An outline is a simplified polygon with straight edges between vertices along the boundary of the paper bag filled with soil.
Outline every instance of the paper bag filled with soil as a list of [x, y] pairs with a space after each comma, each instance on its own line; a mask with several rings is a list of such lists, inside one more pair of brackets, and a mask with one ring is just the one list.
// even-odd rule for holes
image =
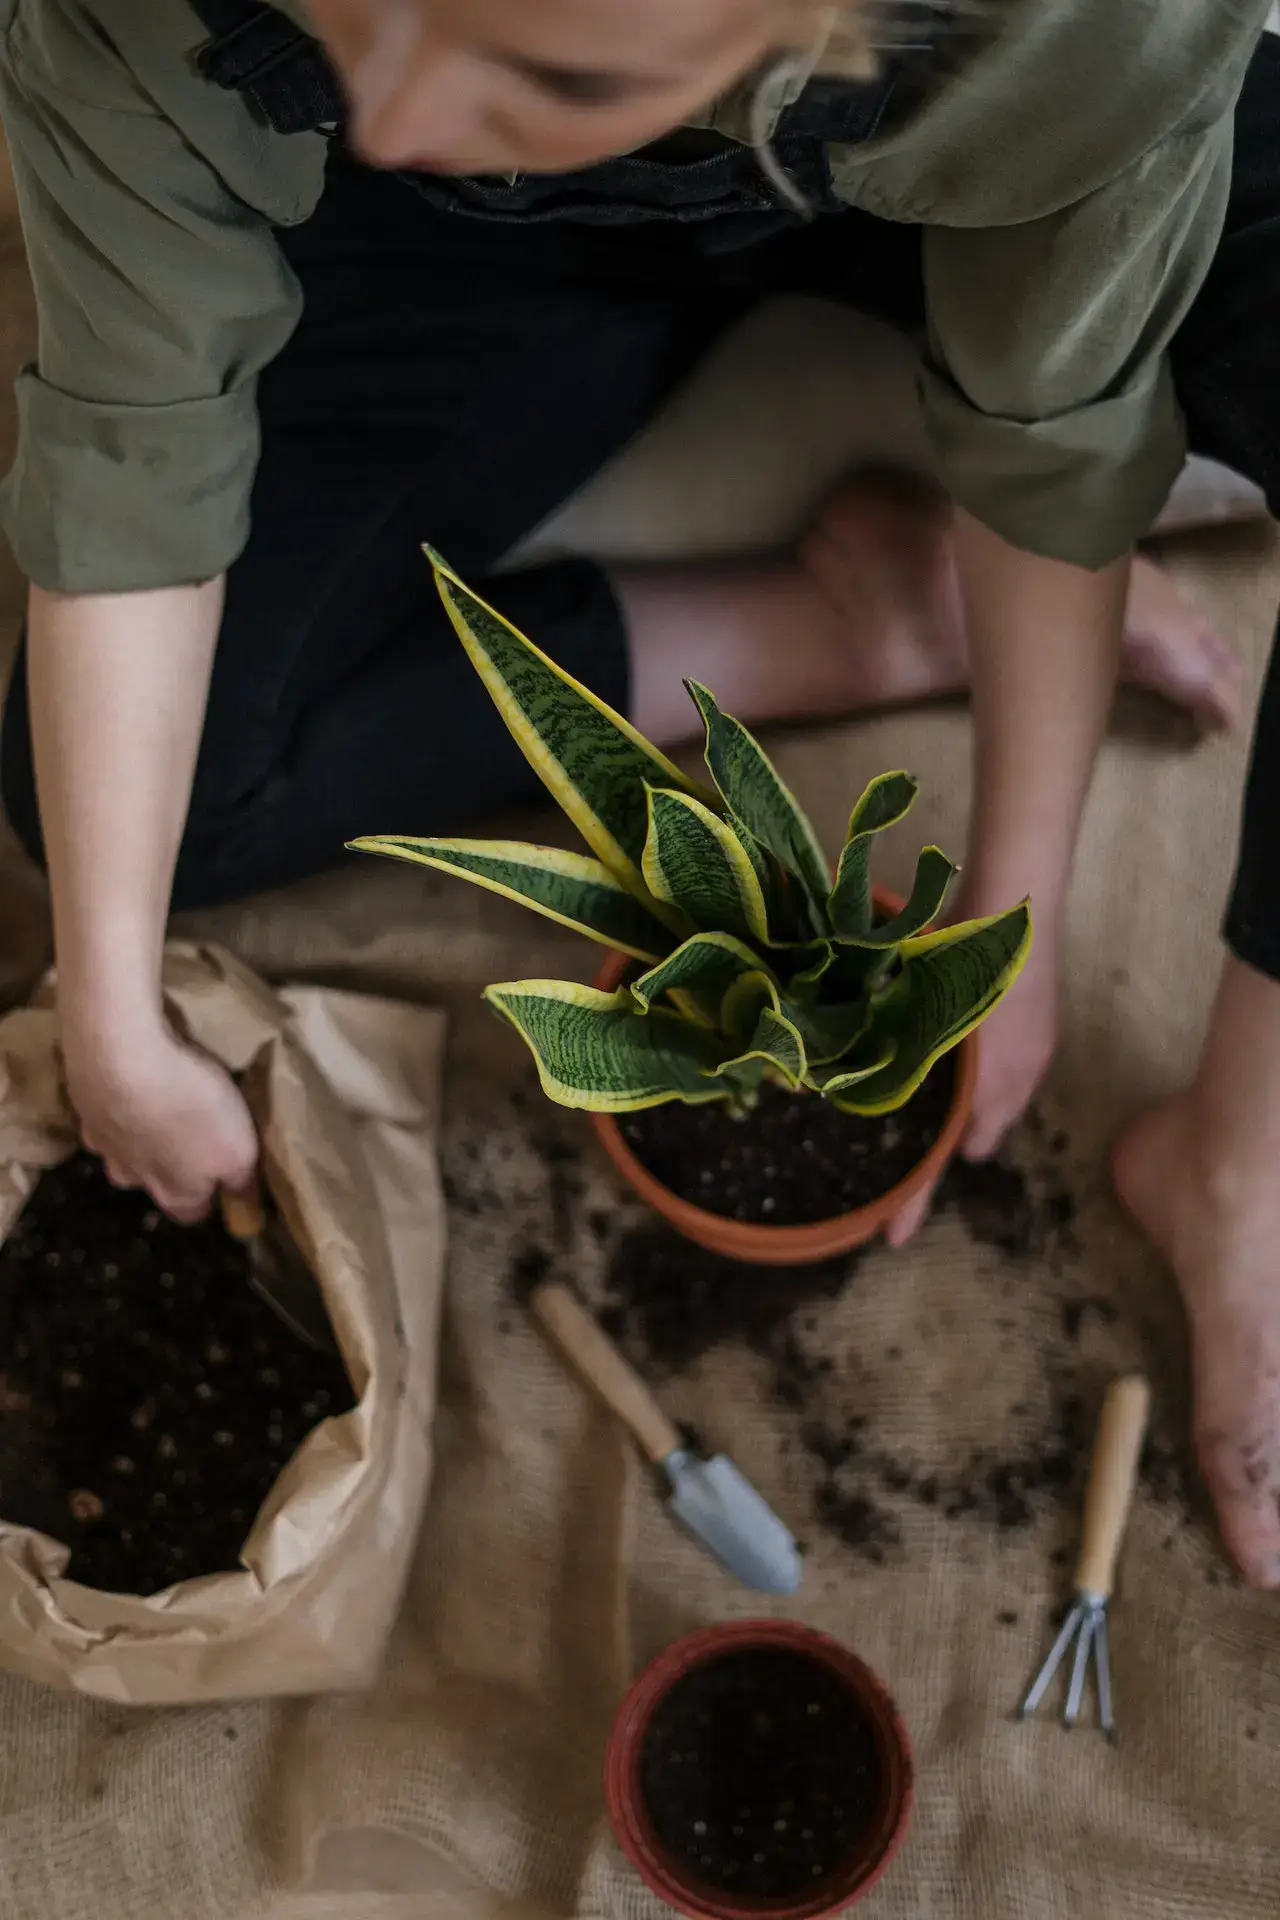
[[59, 1076], [56, 1025], [48, 994], [0, 1022], [0, 1664], [30, 1678], [121, 1702], [175, 1702], [361, 1687], [373, 1679], [399, 1600], [427, 1480], [426, 1407], [406, 1383], [406, 1353], [388, 1239], [360, 1130], [301, 1032], [333, 1036], [334, 1023], [298, 1021], [288, 1005], [215, 950], [171, 948], [165, 980], [174, 1022], [252, 1088], [269, 1194], [318, 1281], [336, 1339], [331, 1353], [299, 1340], [250, 1284], [248, 1255], [217, 1222], [180, 1229], [138, 1195], [112, 1189], [98, 1162], [80, 1151]]

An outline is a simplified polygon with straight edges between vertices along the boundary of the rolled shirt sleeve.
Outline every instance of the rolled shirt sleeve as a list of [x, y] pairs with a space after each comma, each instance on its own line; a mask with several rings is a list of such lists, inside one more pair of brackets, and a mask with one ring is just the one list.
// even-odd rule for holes
[[929, 333], [921, 383], [925, 412], [945, 483], [957, 501], [1014, 546], [1091, 568], [1107, 565], [1148, 532], [1182, 466], [1186, 438], [1165, 350], [1207, 275], [1222, 228], [1230, 188], [1232, 121], [1229, 110], [1209, 125], [1169, 136], [1111, 182], [1057, 213], [1000, 228], [930, 227], [923, 243]]
[[30, 34], [20, 2], [0, 48], [0, 106], [14, 171], [38, 314], [38, 358], [18, 376], [19, 446], [0, 501], [5, 530], [24, 573], [43, 588], [77, 593], [143, 590], [213, 578], [235, 559], [247, 538], [249, 502], [259, 445], [255, 400], [256, 375], [286, 341], [296, 322], [302, 299], [266, 216], [245, 204], [149, 97], [107, 39], [68, 9], [42, 8]]

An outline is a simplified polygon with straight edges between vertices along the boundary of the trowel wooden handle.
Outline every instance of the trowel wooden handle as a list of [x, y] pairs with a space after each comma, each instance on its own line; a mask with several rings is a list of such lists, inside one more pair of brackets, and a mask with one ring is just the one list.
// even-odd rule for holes
[[681, 1434], [660, 1407], [647, 1386], [574, 1293], [562, 1283], [548, 1282], [535, 1289], [528, 1304], [532, 1315], [584, 1381], [629, 1429], [651, 1462], [658, 1463], [683, 1445]]
[[241, 1242], [253, 1241], [265, 1231], [266, 1217], [261, 1185], [255, 1175], [252, 1185], [243, 1192], [235, 1193], [223, 1188], [220, 1193], [220, 1208], [224, 1226], [231, 1237]]
[[1077, 1569], [1077, 1588], [1106, 1600], [1111, 1594], [1119, 1551], [1135, 1487], [1138, 1465], [1150, 1407], [1150, 1386], [1143, 1376], [1134, 1374], [1115, 1379], [1107, 1391], [1098, 1424], [1085, 1503], [1083, 1541]]

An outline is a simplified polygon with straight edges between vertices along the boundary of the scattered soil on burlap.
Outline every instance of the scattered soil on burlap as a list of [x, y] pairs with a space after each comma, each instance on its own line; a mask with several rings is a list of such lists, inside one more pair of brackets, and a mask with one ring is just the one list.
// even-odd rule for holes
[[0, 1518], [38, 1529], [71, 1547], [70, 1577], [100, 1589], [146, 1595], [193, 1576], [233, 1570], [259, 1508], [299, 1443], [320, 1420], [350, 1411], [353, 1394], [340, 1360], [311, 1350], [287, 1330], [249, 1285], [247, 1255], [217, 1222], [182, 1229], [154, 1210], [145, 1196], [112, 1188], [98, 1162], [80, 1153], [42, 1177], [0, 1254]]
[[[1110, 1329], [1120, 1317], [1115, 1302], [1086, 1285], [1067, 1159], [1070, 1141], [1033, 1115], [1018, 1144], [1018, 1158], [976, 1165], [953, 1162], [935, 1204], [957, 1216], [969, 1238], [1013, 1267], [1034, 1268], [1036, 1284], [1048, 1290], [1056, 1320], [1041, 1357], [1044, 1391], [1036, 1407], [1014, 1406], [1020, 1437], [934, 1468], [886, 1449], [861, 1411], [841, 1411], [836, 1365], [821, 1348], [819, 1309], [856, 1283], [866, 1250], [816, 1266], [788, 1269], [753, 1267], [706, 1253], [648, 1219], [614, 1236], [608, 1215], [593, 1221], [592, 1232], [612, 1249], [600, 1312], [605, 1326], [651, 1377], [684, 1371], [704, 1355], [728, 1344], [743, 1345], [766, 1361], [773, 1399], [796, 1415], [798, 1440], [812, 1464], [813, 1512], [821, 1526], [861, 1558], [880, 1565], [901, 1552], [904, 1517], [913, 1505], [1005, 1534], [1031, 1528], [1045, 1511], [1078, 1508], [1092, 1442], [1097, 1383], [1083, 1369], [1081, 1347], [1095, 1329]], [[1148, 1444], [1142, 1470], [1147, 1494], [1169, 1509], [1173, 1528], [1201, 1511], [1189, 1446], [1167, 1424]], [[904, 1358], [896, 1348], [883, 1357], [890, 1367]]]
[[622, 1117], [621, 1134], [642, 1164], [676, 1196], [722, 1217], [745, 1223], [778, 1226], [803, 1225], [829, 1219], [875, 1202], [912, 1173], [939, 1138], [955, 1094], [954, 1060], [947, 1056], [906, 1106], [890, 1114], [868, 1117], [843, 1113], [819, 1097], [766, 1086], [755, 1109], [738, 1117], [719, 1104], [689, 1105], [675, 1103]]
[[[1050, 1512], [1077, 1522], [1101, 1385], [1095, 1357], [1102, 1345], [1124, 1352], [1128, 1304], [1097, 1291], [1077, 1228], [1077, 1203], [1069, 1137], [1032, 1112], [1004, 1159], [981, 1165], [953, 1161], [934, 1204], [957, 1218], [970, 1241], [993, 1257], [992, 1351], [1014, 1335], [1023, 1283], [1036, 1289], [1039, 1390], [1032, 1404], [1012, 1406], [1005, 1438], [934, 1465], [891, 1448], [864, 1415], [866, 1369], [893, 1368], [906, 1358], [899, 1348], [859, 1356], [862, 1377], [850, 1382], [824, 1349], [825, 1312], [858, 1278], [868, 1250], [796, 1269], [756, 1267], [704, 1252], [630, 1204], [594, 1203], [584, 1163], [593, 1150], [572, 1121], [549, 1115], [536, 1086], [512, 1096], [521, 1129], [543, 1163], [542, 1184], [529, 1198], [550, 1207], [549, 1231], [517, 1247], [509, 1277], [516, 1302], [554, 1267], [574, 1277], [583, 1271], [576, 1249], [591, 1247], [590, 1267], [603, 1260], [602, 1279], [588, 1291], [601, 1323], [651, 1381], [686, 1373], [704, 1356], [726, 1346], [744, 1347], [764, 1361], [766, 1391], [795, 1424], [780, 1444], [808, 1460], [816, 1524], [859, 1558], [877, 1565], [902, 1557], [905, 1519], [923, 1507], [954, 1523], [1010, 1535], [1029, 1529]], [[1156, 1409], [1142, 1464], [1143, 1492], [1168, 1517], [1167, 1546], [1188, 1523], [1204, 1524], [1208, 1510], [1186, 1429], [1185, 1346], [1176, 1310], [1162, 1319], [1140, 1312], [1138, 1345], [1157, 1384]], [[452, 1200], [470, 1215], [511, 1204], [503, 1190], [502, 1155], [477, 1135], [458, 1143], [447, 1177]]]
[[646, 1734], [640, 1757], [640, 1787], [658, 1841], [686, 1874], [741, 1900], [775, 1902], [812, 1891], [848, 1861], [876, 1814], [882, 1781], [874, 1733], [855, 1697], [826, 1667], [787, 1648], [750, 1648], [724, 1653], [687, 1672], [660, 1704]]

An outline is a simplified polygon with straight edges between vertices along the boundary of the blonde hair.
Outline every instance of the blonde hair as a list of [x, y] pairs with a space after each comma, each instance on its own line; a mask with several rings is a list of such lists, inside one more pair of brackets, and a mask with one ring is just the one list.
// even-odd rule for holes
[[883, 20], [886, 0], [863, 0], [863, 5], [831, 5], [828, 0], [783, 0], [782, 9], [789, 50], [804, 54], [814, 61], [810, 71], [856, 78], [871, 78], [876, 68], [877, 27]]

